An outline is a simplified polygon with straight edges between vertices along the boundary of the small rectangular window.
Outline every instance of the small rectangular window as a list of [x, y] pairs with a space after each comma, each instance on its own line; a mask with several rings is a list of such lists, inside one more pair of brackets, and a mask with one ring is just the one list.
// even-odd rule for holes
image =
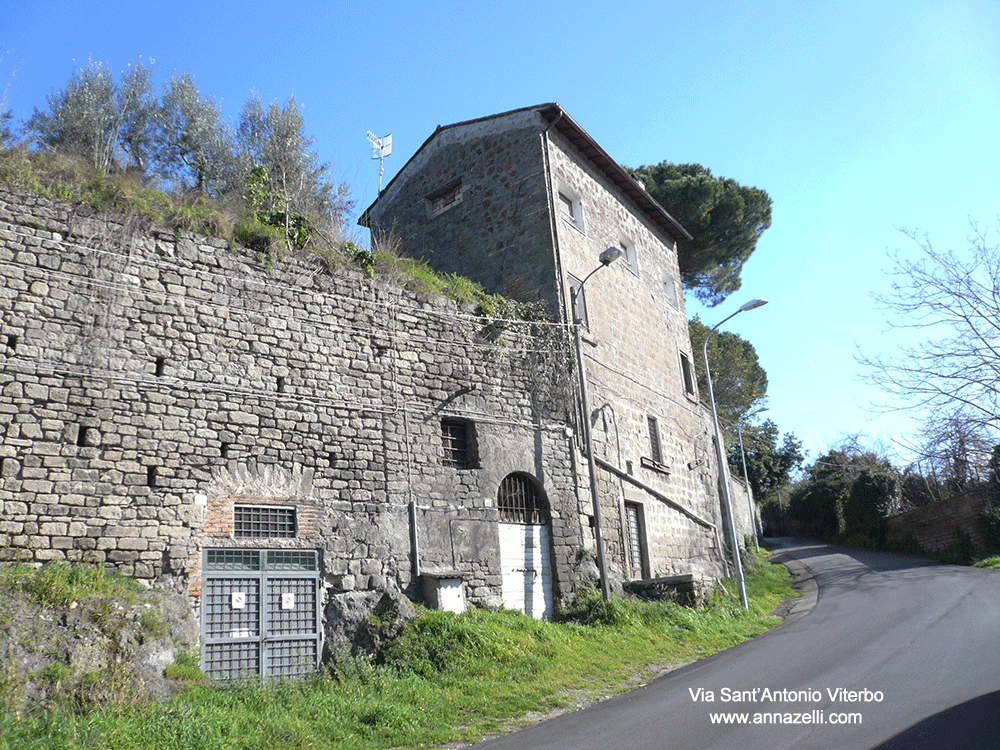
[[568, 275], [568, 282], [570, 296], [571, 310], [574, 324], [580, 322], [585, 328], [589, 328], [589, 323], [585, 295], [581, 281], [572, 275]]
[[560, 216], [580, 231], [584, 232], [583, 210], [581, 198], [567, 190], [559, 190], [557, 197], [557, 210]]
[[656, 417], [648, 416], [647, 419], [649, 433], [650, 447], [650, 458], [658, 464], [662, 464], [662, 457], [660, 443], [660, 438], [658, 432], [658, 426]]
[[623, 259], [627, 267], [634, 275], [639, 276], [639, 268], [636, 248], [634, 243], [626, 239], [620, 239], [618, 245], [623, 253]]
[[461, 180], [448, 186], [428, 196], [426, 200], [429, 216], [432, 218], [438, 216], [459, 203], [461, 203], [463, 198], [463, 186]]
[[685, 353], [681, 351], [680, 356], [682, 373], [685, 391], [691, 397], [696, 397], [695, 375], [690, 361]]
[[293, 538], [297, 535], [296, 512], [295, 507], [235, 505], [234, 510], [234, 538], [263, 538], [268, 537]]
[[561, 213], [564, 217], [568, 218], [570, 221], [574, 221], [574, 203], [572, 199], [561, 191], [559, 194], [559, 202]]
[[672, 307], [677, 308], [678, 306], [677, 291], [677, 286], [673, 278], [668, 273], [664, 272], [662, 282], [665, 297], [667, 301]]
[[443, 419], [441, 425], [441, 429], [443, 453], [443, 464], [452, 468], [463, 469], [475, 468], [476, 460], [475, 461], [474, 431], [472, 425], [465, 420], [451, 419]]

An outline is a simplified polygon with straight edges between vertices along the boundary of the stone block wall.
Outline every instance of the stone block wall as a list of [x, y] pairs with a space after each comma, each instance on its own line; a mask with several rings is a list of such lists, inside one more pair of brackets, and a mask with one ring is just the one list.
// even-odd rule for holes
[[959, 542], [960, 535], [966, 535], [978, 549], [986, 549], [982, 513], [987, 499], [982, 492], [971, 492], [924, 506], [887, 518], [887, 537], [889, 541], [902, 542], [912, 536], [924, 550], [939, 551]]
[[[413, 155], [361, 220], [377, 232], [396, 232], [404, 253], [427, 261], [437, 269], [471, 276], [488, 289], [528, 300], [540, 299], [563, 320], [570, 320], [568, 275], [582, 281], [596, 268], [602, 251], [626, 243], [635, 263], [620, 260], [590, 277], [584, 289], [589, 323], [583, 345], [596, 456], [635, 477], [708, 522], [703, 524], [614, 474], [598, 468], [602, 529], [609, 565], [618, 577], [630, 575], [623, 503], [641, 504], [649, 575], [693, 574], [712, 581], [723, 571], [716, 528], [723, 524], [710, 422], [694, 386], [686, 387], [682, 361], [693, 362], [675, 244], [646, 207], [637, 206], [604, 167], [574, 145], [587, 140], [578, 133], [575, 142], [547, 121], [538, 108], [528, 108], [439, 128]], [[576, 523], [584, 530], [585, 545], [593, 551], [595, 538], [586, 456], [581, 442], [583, 414], [572, 408], [575, 436], [572, 446], [579, 491]], [[657, 419], [661, 457], [659, 467], [650, 464], [649, 416]], [[567, 215], [564, 198], [571, 199], [573, 216]]]
[[[559, 213], [555, 225], [563, 276], [582, 280], [599, 265], [598, 258], [607, 247], [631, 246], [634, 264], [625, 257], [600, 270], [586, 282], [585, 295], [588, 323], [583, 349], [590, 392], [592, 435], [601, 457], [722, 530], [722, 518], [710, 417], [695, 393], [686, 390], [681, 357], [692, 358], [675, 244], [599, 170], [555, 129], [548, 136], [548, 158], [555, 190], [578, 200], [576, 220]], [[609, 476], [604, 478], [603, 516], [616, 525], [605, 532], [611, 558], [624, 567], [627, 553], [620, 513], [614, 512], [621, 499], [642, 504], [650, 576], [655, 577], [687, 573], [712, 582], [722, 571], [717, 535], [711, 528], [620, 479]], [[660, 461], [653, 461], [649, 418], [655, 419]]]
[[[488, 292], [504, 294], [519, 301], [554, 300], [556, 291], [547, 194], [539, 135], [543, 127], [542, 118], [534, 111], [523, 111], [437, 131], [389, 184], [370, 209], [368, 220], [380, 233], [395, 233], [408, 255], [429, 262], [435, 269], [476, 279]], [[434, 196], [450, 189], [458, 191], [455, 198], [438, 213], [434, 207]]]
[[[567, 449], [565, 383], [539, 378], [566, 332], [556, 325], [494, 324], [444, 299], [430, 298], [348, 269], [332, 271], [315, 262], [280, 262], [270, 269], [221, 241], [142, 225], [134, 218], [85, 215], [73, 207], [0, 187], [0, 526], [0, 558], [7, 561], [87, 560], [144, 580], [172, 581], [197, 596], [202, 552], [206, 547], [302, 547], [322, 550], [325, 586], [336, 592], [399, 587], [419, 597], [414, 570], [457, 569], [466, 578], [468, 599], [497, 603], [500, 593], [497, 541], [482, 529], [496, 526], [496, 494], [500, 479], [512, 471], [528, 472], [542, 485], [553, 512], [553, 554], [559, 595], [571, 593], [579, 579], [573, 567], [582, 540], [571, 451]], [[297, 531], [291, 538], [238, 538], [233, 532], [233, 508], [237, 505], [295, 508]], [[474, 427], [476, 458], [470, 469], [444, 466], [441, 421], [459, 417]]]

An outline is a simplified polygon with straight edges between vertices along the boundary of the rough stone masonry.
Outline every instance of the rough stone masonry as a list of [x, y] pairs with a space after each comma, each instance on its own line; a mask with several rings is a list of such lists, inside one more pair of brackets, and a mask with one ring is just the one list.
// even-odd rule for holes
[[[577, 486], [567, 428], [571, 378], [540, 379], [537, 374], [569, 368], [564, 329], [554, 324], [488, 321], [448, 300], [407, 291], [389, 279], [369, 279], [357, 270], [291, 260], [267, 267], [221, 241], [143, 224], [134, 217], [89, 215], [72, 206], [1, 187], [0, 192], [0, 434], [0, 558], [7, 561], [92, 561], [120, 573], [186, 590], [197, 604], [205, 549], [279, 548], [319, 550], [325, 596], [396, 590], [420, 598], [418, 573], [450, 571], [461, 577], [468, 601], [499, 604], [502, 593], [497, 543], [497, 486], [509, 474], [527, 475], [543, 491], [551, 513], [553, 576], [556, 597], [569, 596], [581, 580], [576, 554], [584, 545], [585, 488]], [[442, 459], [442, 425], [447, 422], [468, 429], [468, 464], [455, 467]]]

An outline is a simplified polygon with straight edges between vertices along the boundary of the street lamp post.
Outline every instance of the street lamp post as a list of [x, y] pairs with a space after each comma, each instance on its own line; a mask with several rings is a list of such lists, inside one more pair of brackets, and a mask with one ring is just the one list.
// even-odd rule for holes
[[[741, 459], [748, 499], [749, 508], [754, 528], [754, 543], [756, 551], [759, 552], [759, 543], [757, 537], [758, 532], [757, 529], [754, 498], [749, 482], [741, 430], [738, 420], [735, 425], [737, 430], [741, 454]], [[752, 417], [767, 410], [767, 408], [761, 408], [747, 416]]]
[[595, 538], [602, 596], [605, 601], [611, 599], [603, 543], [601, 518], [596, 477], [596, 466], [594, 458], [591, 431], [587, 384], [582, 348], [582, 332], [583, 320], [578, 314], [578, 298], [582, 294], [584, 285], [593, 274], [612, 263], [624, 254], [620, 247], [610, 247], [599, 255], [601, 265], [590, 272], [577, 287], [571, 287], [571, 304], [575, 333], [575, 340], [583, 417], [582, 422], [584, 442], [587, 455], [594, 520]]
[[719, 327], [737, 314], [759, 307], [767, 303], [767, 299], [757, 298], [746, 303], [733, 313], [710, 329], [703, 342], [703, 356], [716, 441], [716, 448], [724, 500], [730, 528], [730, 536], [741, 601], [744, 609], [748, 609], [748, 603], [739, 550], [739, 546], [726, 471], [726, 464], [721, 432], [714, 395], [707, 353], [707, 348], [710, 338]]

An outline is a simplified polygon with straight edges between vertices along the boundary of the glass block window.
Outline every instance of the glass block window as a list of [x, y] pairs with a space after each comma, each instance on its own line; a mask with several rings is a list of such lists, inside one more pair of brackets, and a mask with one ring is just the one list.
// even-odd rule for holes
[[475, 468], [475, 460], [473, 439], [474, 431], [472, 425], [465, 420], [451, 419], [443, 419], [441, 425], [441, 429], [443, 453], [443, 465], [459, 469]]
[[234, 510], [234, 538], [295, 538], [297, 531], [295, 507], [235, 505]]
[[644, 578], [645, 560], [645, 550], [643, 545], [641, 509], [638, 504], [626, 502], [625, 507], [628, 542], [628, 560], [630, 573], [633, 578]]
[[261, 552], [257, 550], [223, 549], [207, 550], [205, 569], [212, 571], [261, 571]]
[[313, 550], [268, 550], [266, 554], [267, 569], [271, 571], [319, 571], [319, 554]]
[[515, 473], [509, 475], [502, 480], [498, 493], [498, 507], [500, 521], [510, 523], [541, 524], [548, 522], [548, 515], [545, 509], [545, 504], [541, 493], [532, 479], [524, 474]]

